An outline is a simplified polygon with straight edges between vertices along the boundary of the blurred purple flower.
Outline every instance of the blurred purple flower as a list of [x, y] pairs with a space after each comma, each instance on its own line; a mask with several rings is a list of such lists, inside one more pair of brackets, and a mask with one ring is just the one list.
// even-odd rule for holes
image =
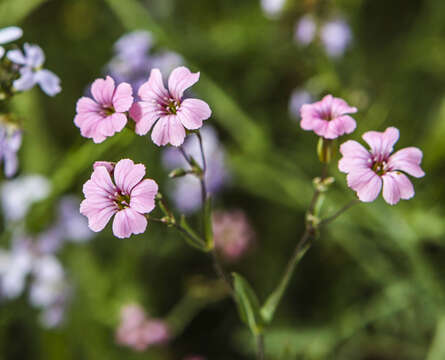
[[338, 57], [342, 56], [352, 40], [352, 32], [348, 23], [342, 19], [337, 19], [328, 22], [323, 25], [321, 29], [321, 40], [323, 44], [328, 55], [332, 57]]
[[317, 25], [314, 19], [311, 15], [304, 15], [295, 26], [294, 39], [299, 43], [303, 45], [307, 45], [312, 42], [316, 34], [317, 29]]
[[[14, 26], [4, 28], [0, 29], [0, 45], [6, 44], [16, 40], [22, 37], [23, 33], [22, 29], [18, 27]], [[1, 45], [0, 47], [0, 58], [2, 58], [5, 52], [5, 50]]]
[[[201, 130], [207, 166], [206, 176], [205, 178], [208, 192], [214, 195], [219, 192], [224, 185], [231, 179], [225, 163], [225, 153], [219, 142], [216, 131], [210, 126], [206, 125]], [[173, 199], [177, 208], [184, 213], [190, 213], [196, 211], [201, 206], [201, 191], [199, 181], [195, 176], [189, 175], [181, 178], [175, 179], [172, 189]], [[162, 158], [164, 166], [169, 170], [180, 167], [187, 168], [188, 166], [178, 149], [172, 148], [167, 148], [163, 151]], [[183, 146], [184, 151], [194, 158], [201, 167], [202, 161], [198, 139], [194, 136], [188, 137]]]
[[22, 132], [20, 129], [6, 125], [0, 125], [0, 162], [3, 162], [5, 176], [9, 178], [15, 175], [17, 171], [18, 167], [18, 160], [17, 153], [21, 146], [22, 140]]
[[88, 227], [88, 222], [86, 218], [79, 213], [80, 199], [74, 196], [65, 196], [60, 200], [59, 207], [59, 219], [58, 226], [64, 235], [64, 238], [76, 243], [85, 242], [91, 239], [95, 235]]
[[239, 210], [229, 212], [215, 211], [213, 215], [213, 227], [215, 246], [226, 261], [236, 261], [247, 251], [252, 244], [254, 236], [254, 232], [244, 212]]
[[115, 54], [124, 60], [131, 64], [138, 64], [141, 59], [144, 59], [151, 48], [153, 44], [153, 37], [151, 33], [147, 31], [134, 31], [127, 34], [118, 39], [114, 46]]
[[163, 344], [169, 341], [170, 337], [170, 333], [166, 323], [162, 320], [147, 318], [147, 317], [142, 307], [136, 304], [127, 304], [121, 310], [121, 321], [116, 333], [116, 340], [119, 344], [127, 346], [137, 351], [145, 351], [149, 346]]
[[20, 177], [13, 180], [5, 181], [1, 189], [3, 214], [8, 221], [17, 221], [22, 219], [26, 214], [30, 206], [35, 202], [43, 199], [49, 194], [50, 188], [50, 183], [45, 177], [38, 175], [27, 175], [29, 176]]
[[45, 61], [45, 56], [42, 49], [37, 45], [25, 43], [24, 46], [24, 53], [20, 50], [10, 50], [7, 54], [8, 59], [20, 66], [20, 78], [14, 81], [13, 85], [16, 90], [21, 91], [26, 91], [38, 84], [45, 93], [50, 96], [54, 96], [60, 92], [61, 90], [59, 77], [52, 72], [46, 69], [41, 69]]
[[305, 104], [312, 103], [313, 99], [310, 93], [304, 89], [298, 88], [292, 92], [291, 97], [289, 103], [289, 111], [293, 118], [298, 119], [300, 118], [300, 111], [301, 107]]

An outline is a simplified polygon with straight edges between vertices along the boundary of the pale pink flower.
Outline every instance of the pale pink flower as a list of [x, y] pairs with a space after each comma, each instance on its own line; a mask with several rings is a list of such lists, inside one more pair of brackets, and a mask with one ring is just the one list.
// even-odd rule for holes
[[383, 132], [370, 131], [365, 133], [362, 137], [370, 146], [370, 152], [357, 142], [352, 140], [347, 141], [341, 145], [340, 151], [343, 156], [339, 163], [339, 170], [348, 174], [347, 177], [348, 186], [357, 192], [359, 199], [364, 202], [371, 202], [375, 200], [380, 192], [383, 184], [383, 197], [387, 203], [394, 205], [401, 199], [409, 199], [413, 197], [415, 193], [412, 183], [404, 173], [418, 178], [426, 175], [420, 166], [422, 159], [422, 151], [415, 147], [410, 147], [402, 149], [391, 155], [393, 151], [393, 147], [399, 138], [399, 130], [393, 127], [389, 127]]
[[254, 232], [252, 229], [244, 212], [240, 210], [236, 210], [230, 212], [214, 211], [212, 220], [214, 236], [215, 246], [224, 259], [228, 261], [235, 261], [241, 257], [249, 248], [252, 244], [254, 236]]
[[106, 79], [96, 79], [91, 86], [91, 91], [93, 98], [83, 97], [78, 100], [76, 108], [77, 113], [74, 120], [75, 125], [80, 128], [81, 135], [88, 138], [92, 138], [95, 143], [101, 143], [108, 137], [113, 136], [116, 132], [120, 132], [125, 126], [127, 122], [127, 117], [126, 113], [130, 108], [133, 103], [132, 88], [128, 83], [122, 83], [115, 87], [114, 79], [107, 75]]
[[[133, 234], [139, 234], [144, 232], [147, 226], [147, 219], [143, 214], [151, 212], [155, 206], [155, 197], [159, 187], [153, 179], [143, 179], [145, 172], [145, 166], [142, 164], [134, 164], [132, 160], [127, 159], [123, 159], [116, 164], [114, 170], [110, 171], [106, 166], [95, 166], [92, 176], [83, 186], [83, 190], [85, 197], [80, 206], [80, 212], [88, 218], [88, 224], [91, 230], [97, 232], [102, 230], [106, 225], [112, 216], [116, 215], [113, 222], [113, 231], [114, 235], [120, 238], [126, 238]], [[113, 183], [112, 176], [115, 178]]]
[[183, 98], [184, 91], [196, 83], [199, 79], [200, 73], [191, 73], [189, 69], [185, 67], [178, 67], [171, 72], [168, 82], [168, 90], [165, 88], [160, 70], [158, 69], [153, 69], [148, 80], [139, 89], [138, 93], [142, 101], [134, 103], [129, 113], [136, 123], [135, 132], [139, 135], [146, 135], [153, 126], [153, 130], [151, 136], [154, 143], [159, 146], [170, 144], [175, 146], [179, 146], [183, 144], [186, 134], [186, 129], [191, 130], [195, 130], [201, 128], [204, 120], [208, 119], [211, 115], [211, 110], [207, 103], [199, 99]]
[[127, 346], [138, 351], [142, 351], [153, 345], [158, 345], [166, 343], [171, 337], [167, 324], [162, 320], [147, 318], [146, 314], [141, 306], [133, 304], [123, 306], [121, 313], [121, 321], [119, 327], [116, 332], [116, 340], [119, 344]]
[[343, 99], [333, 97], [332, 95], [326, 95], [322, 100], [311, 104], [306, 104], [302, 106], [300, 112], [301, 118], [300, 126], [305, 130], [311, 130], [321, 137], [328, 139], [334, 139], [342, 135], [352, 133], [356, 127], [356, 122], [352, 117], [347, 114], [357, 113], [357, 108], [349, 106]]

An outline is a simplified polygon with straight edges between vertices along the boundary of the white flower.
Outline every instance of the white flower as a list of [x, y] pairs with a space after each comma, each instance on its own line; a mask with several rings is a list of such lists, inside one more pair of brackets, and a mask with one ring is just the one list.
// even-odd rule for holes
[[[0, 45], [5, 44], [14, 41], [18, 39], [22, 36], [23, 32], [21, 28], [13, 26], [9, 27], [8, 27], [1, 29], [0, 30]], [[0, 46], [0, 58], [2, 58], [5, 52], [4, 47]]]

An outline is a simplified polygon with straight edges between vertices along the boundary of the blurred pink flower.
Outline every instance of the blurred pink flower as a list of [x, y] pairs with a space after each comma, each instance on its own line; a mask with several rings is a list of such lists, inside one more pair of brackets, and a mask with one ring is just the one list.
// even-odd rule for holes
[[250, 225], [244, 212], [239, 210], [229, 212], [215, 211], [213, 215], [213, 227], [215, 246], [225, 260], [231, 261], [235, 261], [241, 257], [246, 252], [253, 241], [254, 233]]
[[147, 318], [143, 308], [135, 304], [131, 304], [123, 307], [121, 311], [121, 321], [119, 327], [116, 332], [116, 340], [119, 344], [127, 346], [135, 350], [140, 351], [146, 350], [149, 346], [166, 343], [170, 338], [170, 333], [167, 324], [161, 320]]
[[365, 133], [362, 137], [369, 145], [371, 149], [370, 152], [357, 142], [351, 140], [347, 141], [341, 145], [340, 151], [343, 156], [339, 163], [339, 170], [348, 174], [347, 177], [348, 186], [357, 192], [359, 199], [364, 202], [373, 202], [381, 191], [383, 181], [383, 197], [388, 204], [394, 205], [401, 199], [409, 199], [413, 197], [415, 193], [412, 183], [401, 171], [418, 178], [426, 175], [420, 166], [422, 159], [422, 151], [415, 147], [410, 147], [402, 149], [391, 155], [393, 151], [393, 147], [399, 138], [399, 130], [393, 127], [389, 127], [383, 132], [370, 131]]
[[[96, 166], [90, 179], [83, 185], [83, 191], [86, 198], [80, 205], [80, 212], [87, 217], [90, 229], [96, 232], [101, 231], [106, 225], [112, 216], [116, 214], [113, 223], [113, 231], [114, 235], [120, 238], [126, 238], [133, 234], [139, 234], [144, 232], [147, 226], [147, 219], [143, 214], [151, 212], [155, 208], [155, 203], [154, 199], [158, 190], [158, 186], [154, 180], [150, 179], [146, 179], [142, 180], [145, 174], [145, 166], [142, 164], [134, 164], [132, 160], [128, 159], [122, 159], [116, 165], [113, 174], [104, 166]], [[114, 184], [113, 182], [110, 175], [114, 176]]]
[[349, 114], [357, 112], [357, 108], [351, 107], [342, 99], [333, 97], [332, 95], [326, 95], [322, 100], [311, 104], [306, 104], [302, 106], [300, 111], [301, 115], [301, 120], [300, 124], [303, 130], [312, 130], [318, 135], [327, 139], [334, 139], [342, 135], [352, 133], [356, 127], [356, 122]]
[[120, 132], [125, 126], [127, 122], [127, 115], [125, 114], [130, 108], [133, 103], [132, 89], [130, 85], [126, 83], [122, 83], [115, 87], [114, 79], [107, 75], [106, 79], [96, 79], [91, 86], [91, 92], [94, 99], [83, 97], [78, 100], [76, 108], [77, 113], [74, 120], [75, 125], [80, 128], [81, 135], [88, 138], [92, 138], [95, 143], [100, 143], [117, 132]]
[[186, 134], [185, 129], [192, 130], [201, 128], [204, 120], [208, 119], [211, 115], [211, 111], [207, 103], [198, 99], [183, 99], [184, 91], [196, 83], [199, 79], [200, 73], [191, 73], [189, 69], [185, 67], [178, 67], [172, 71], [168, 81], [168, 91], [164, 86], [161, 73], [159, 69], [153, 69], [148, 80], [139, 89], [138, 93], [142, 100], [134, 104], [129, 113], [136, 123], [135, 132], [140, 135], [146, 135], [153, 126], [152, 137], [154, 143], [159, 146], [170, 144], [175, 146], [179, 146], [183, 144]]

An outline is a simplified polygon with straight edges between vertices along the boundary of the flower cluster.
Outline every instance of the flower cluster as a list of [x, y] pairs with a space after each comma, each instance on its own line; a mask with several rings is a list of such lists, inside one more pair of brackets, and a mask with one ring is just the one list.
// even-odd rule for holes
[[[401, 199], [411, 199], [414, 195], [414, 189], [412, 184], [405, 173], [418, 178], [426, 175], [420, 166], [422, 159], [422, 152], [417, 148], [411, 147], [400, 150], [392, 155], [394, 145], [399, 140], [399, 130], [394, 127], [390, 127], [383, 132], [371, 131], [365, 133], [362, 137], [370, 147], [370, 152], [357, 142], [352, 140], [347, 141], [340, 146], [340, 151], [343, 156], [339, 163], [339, 170], [347, 174], [348, 186], [356, 192], [359, 199], [364, 202], [371, 202], [375, 200], [383, 187], [383, 197], [388, 204], [394, 205]], [[352, 133], [356, 127], [356, 122], [349, 114], [356, 113], [357, 109], [348, 105], [344, 100], [328, 95], [320, 101], [310, 104], [306, 104], [301, 107], [301, 127], [305, 130], [312, 130], [322, 138], [330, 140], [335, 139], [343, 135]]]
[[170, 340], [170, 332], [165, 322], [161, 320], [149, 318], [146, 315], [142, 307], [136, 304], [129, 304], [122, 307], [120, 324], [116, 332], [116, 339], [117, 343], [124, 345], [138, 351], [143, 351], [151, 346], [164, 344]]

